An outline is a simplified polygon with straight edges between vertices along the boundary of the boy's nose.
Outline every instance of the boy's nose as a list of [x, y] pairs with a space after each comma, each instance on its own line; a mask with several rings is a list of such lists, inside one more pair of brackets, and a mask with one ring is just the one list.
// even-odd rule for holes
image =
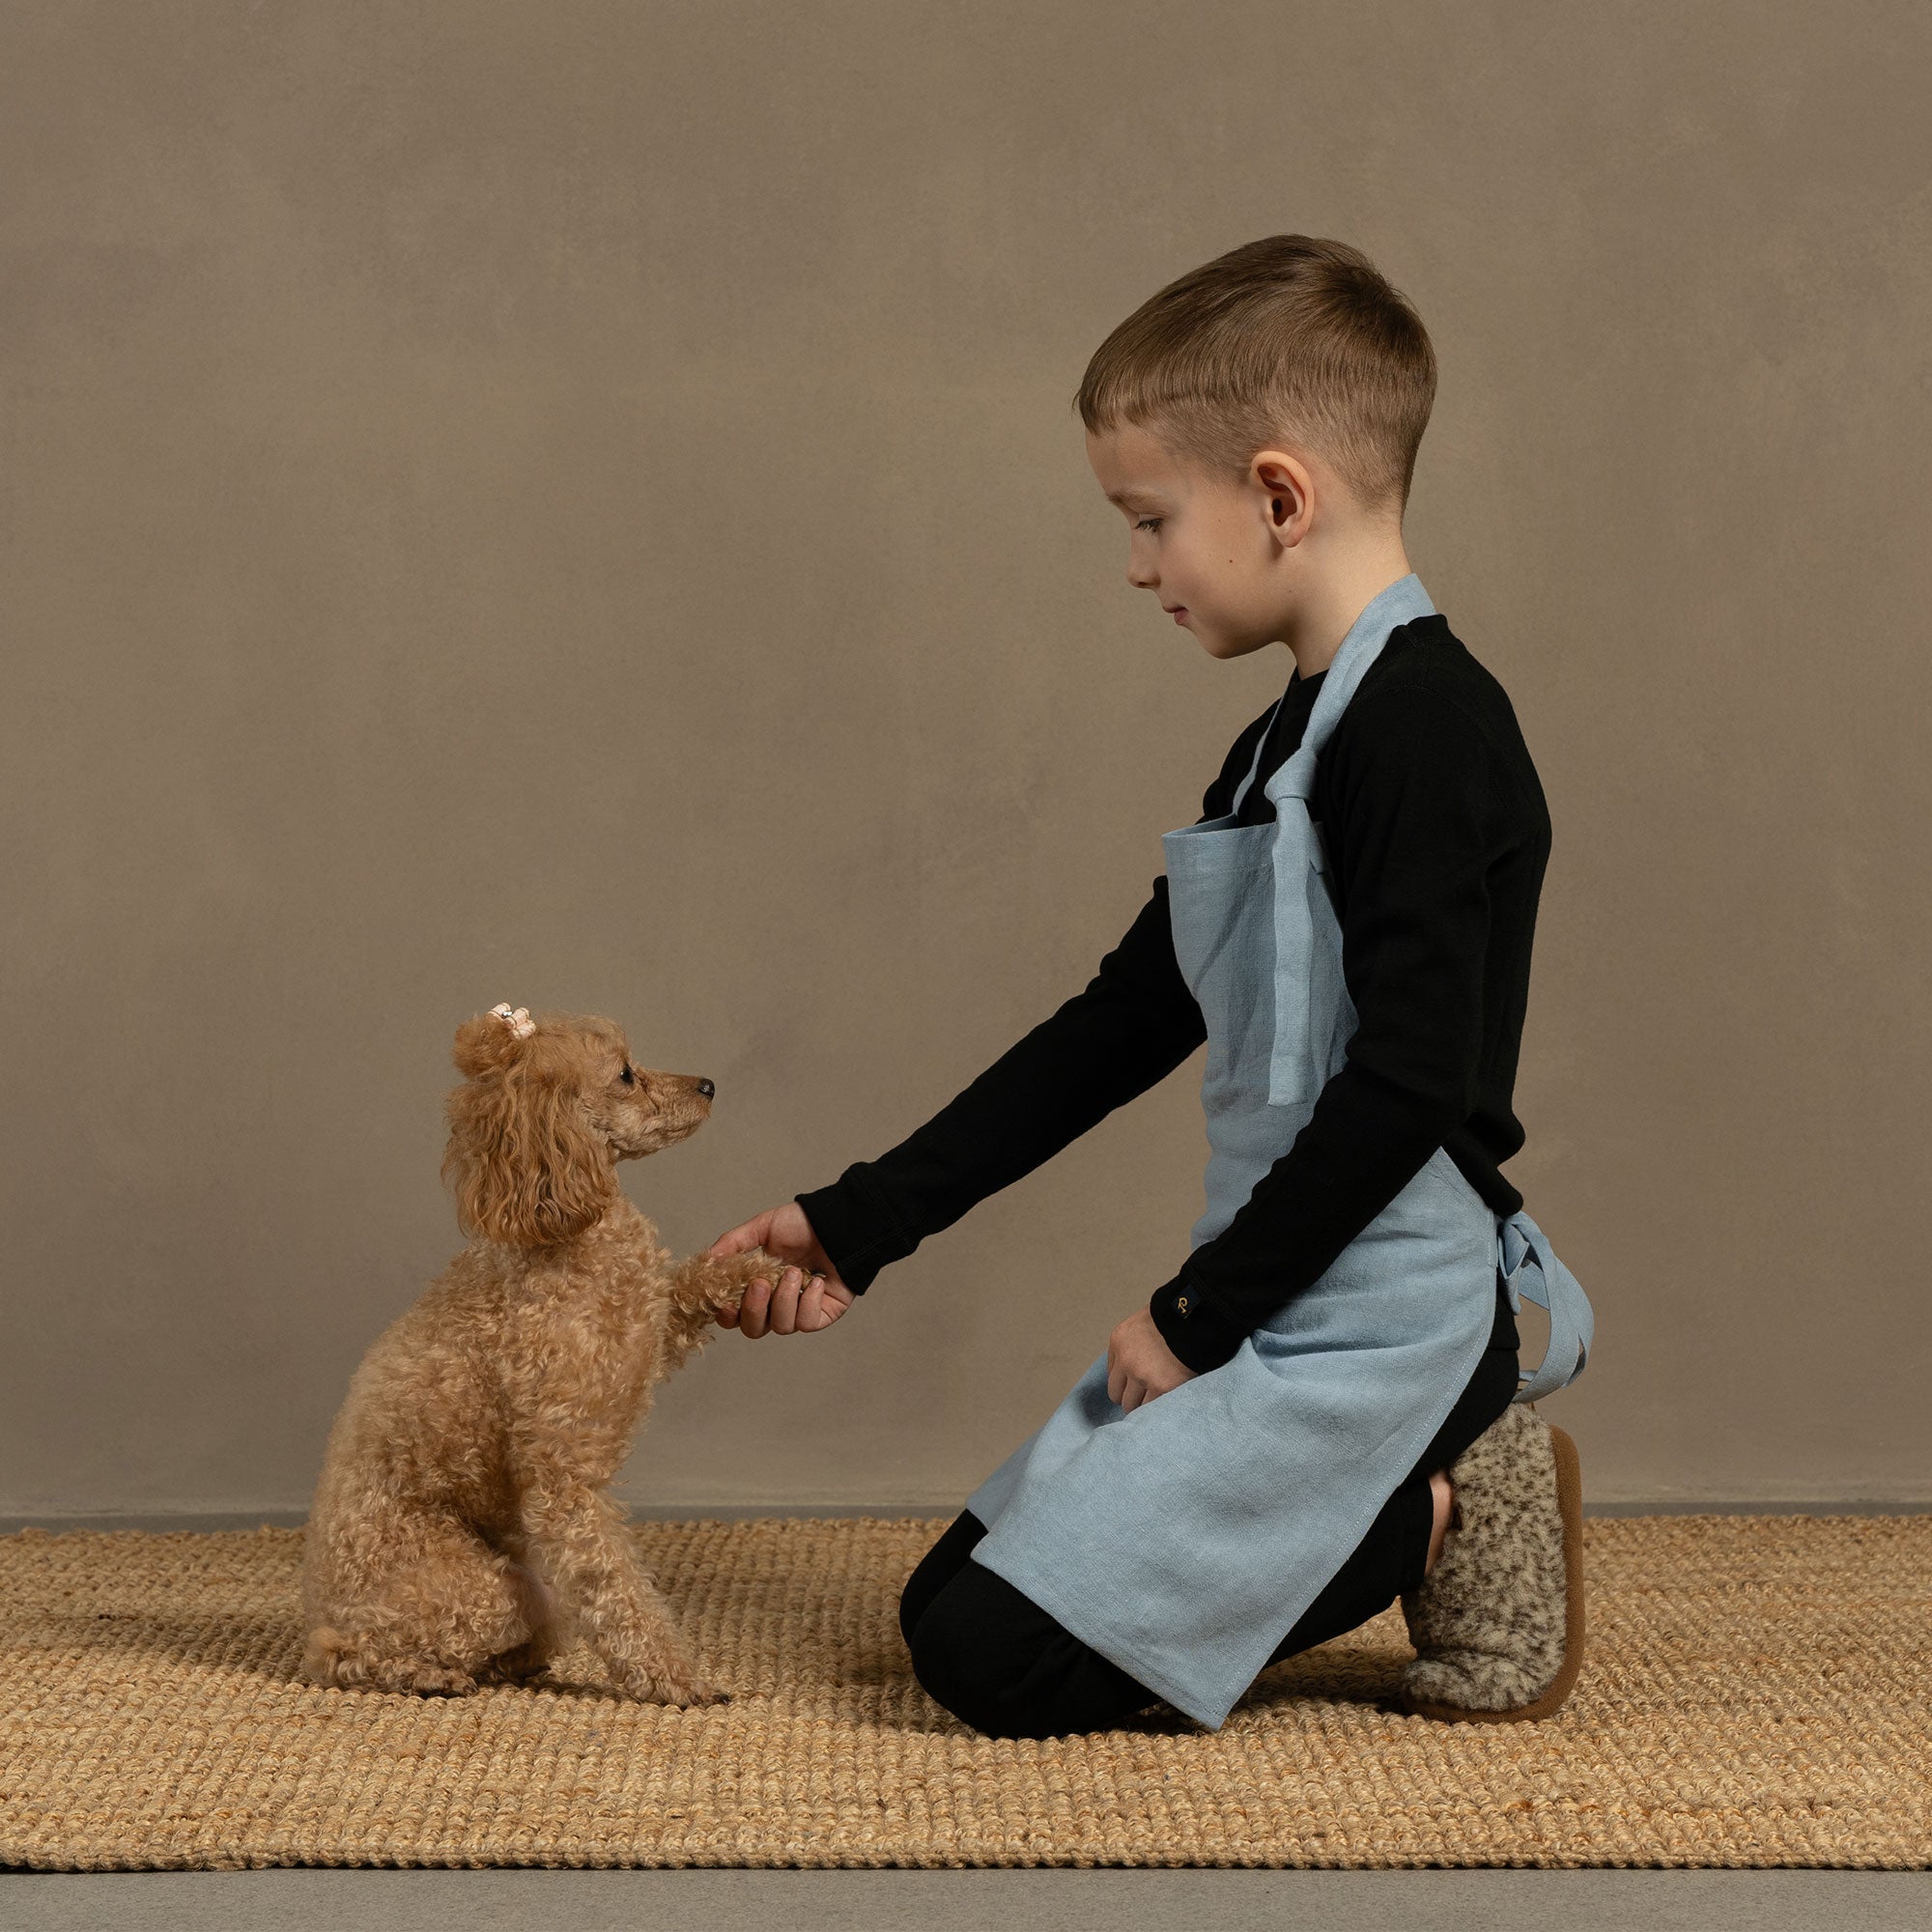
[[709, 1078], [701, 1078], [697, 1083], [697, 1090], [705, 1098], [711, 1098], [715, 1094], [715, 1085]]

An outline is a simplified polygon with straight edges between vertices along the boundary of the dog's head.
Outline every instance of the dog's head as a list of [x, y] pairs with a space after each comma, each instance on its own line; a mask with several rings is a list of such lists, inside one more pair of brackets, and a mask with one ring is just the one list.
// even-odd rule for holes
[[622, 1030], [605, 1018], [564, 1014], [530, 1015], [503, 1007], [466, 1021], [455, 1037], [454, 1061], [466, 1080], [447, 1096], [448, 1142], [442, 1169], [456, 1195], [459, 1219], [466, 1233], [521, 1246], [546, 1246], [573, 1238], [594, 1225], [616, 1201], [615, 1162], [650, 1154], [693, 1133], [709, 1116], [713, 1087], [708, 1078], [640, 1068], [632, 1061]]

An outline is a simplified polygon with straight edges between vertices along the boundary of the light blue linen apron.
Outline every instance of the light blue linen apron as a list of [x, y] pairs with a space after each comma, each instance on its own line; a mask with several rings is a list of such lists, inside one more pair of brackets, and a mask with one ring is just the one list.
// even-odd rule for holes
[[[1550, 1340], [1539, 1371], [1521, 1376], [1517, 1402], [1551, 1393], [1582, 1372], [1594, 1329], [1589, 1301], [1527, 1213], [1499, 1217], [1440, 1148], [1314, 1284], [1249, 1335], [1230, 1361], [1125, 1412], [1109, 1398], [1103, 1350], [1047, 1421], [965, 1500], [988, 1532], [970, 1554], [1179, 1711], [1217, 1730], [1274, 1648], [1340, 1568], [1446, 1419], [1490, 1342], [1500, 1265], [1515, 1310], [1525, 1293], [1550, 1312]], [[1190, 1235], [1194, 1249], [1220, 1234], [1304, 1125], [1356, 1026], [1322, 845], [1308, 810], [1318, 754], [1393, 629], [1435, 609], [1412, 573], [1367, 605], [1332, 659], [1299, 747], [1267, 782], [1274, 822], [1236, 824], [1267, 731], [1228, 814], [1163, 835], [1178, 965], [1206, 1018], [1207, 1207]]]

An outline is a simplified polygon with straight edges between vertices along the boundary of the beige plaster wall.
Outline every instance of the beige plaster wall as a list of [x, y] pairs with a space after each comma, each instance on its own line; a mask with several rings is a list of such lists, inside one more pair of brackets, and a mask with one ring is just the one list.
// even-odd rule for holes
[[[610, 1012], [650, 1062], [718, 1081], [709, 1128], [628, 1176], [633, 1196], [685, 1248], [897, 1141], [1084, 981], [1134, 912], [1233, 736], [1288, 677], [1285, 650], [1218, 665], [1124, 582], [1124, 525], [1094, 485], [1068, 402], [1092, 348], [1161, 281], [1252, 236], [1293, 229], [1358, 242], [1420, 306], [1444, 368], [1407, 521], [1410, 558], [1462, 638], [1512, 692], [1555, 821], [1518, 1097], [1530, 1139], [1510, 1171], [1596, 1301], [1598, 1358], [1548, 1408], [1580, 1441], [1589, 1494], [1603, 1500], [1927, 1498], [1928, 806], [1928, 60], [1923, 8], [1011, 4], [12, 4], [0, 14], [0, 573], [4, 593], [5, 1357], [0, 1359], [0, 1512], [300, 1508], [352, 1365], [457, 1241], [436, 1171], [453, 1027], [495, 1000]], [[952, 1505], [1023, 1435], [1184, 1250], [1200, 1189], [1199, 1061], [923, 1249], [823, 1337], [716, 1343], [666, 1394], [625, 1478], [639, 1503]]]

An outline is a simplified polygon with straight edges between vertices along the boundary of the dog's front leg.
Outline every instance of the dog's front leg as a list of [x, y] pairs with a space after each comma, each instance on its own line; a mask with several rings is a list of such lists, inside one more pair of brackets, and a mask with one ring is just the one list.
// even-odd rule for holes
[[694, 1350], [707, 1341], [718, 1311], [739, 1303], [753, 1281], [763, 1277], [774, 1287], [788, 1264], [758, 1247], [740, 1254], [719, 1258], [697, 1253], [675, 1264], [668, 1273], [669, 1312], [665, 1337], [667, 1372], [679, 1367]]
[[526, 1492], [523, 1507], [526, 1558], [540, 1578], [557, 1592], [611, 1672], [614, 1689], [640, 1701], [692, 1705], [724, 1701], [729, 1693], [704, 1680], [675, 1625], [669, 1607], [637, 1559], [618, 1509], [602, 1492], [572, 1486]]

